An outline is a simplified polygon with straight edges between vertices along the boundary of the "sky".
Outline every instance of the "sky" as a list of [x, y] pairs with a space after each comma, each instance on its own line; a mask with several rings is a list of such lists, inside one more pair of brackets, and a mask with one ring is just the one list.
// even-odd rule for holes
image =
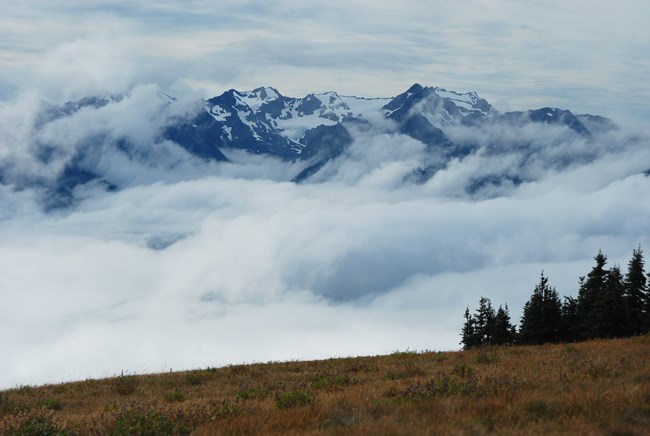
[[605, 0], [538, 0], [525, 3], [513, 0], [470, 0], [463, 2], [409, 0], [398, 2], [355, 0], [320, 2], [290, 0], [278, 1], [104, 1], [61, 1], [27, 0], [19, 3], [2, 0], [0, 24], [0, 92], [10, 95], [23, 87], [39, 86], [61, 100], [109, 83], [117, 91], [151, 81], [167, 87], [183, 79], [212, 97], [230, 88], [243, 90], [272, 85], [286, 95], [300, 97], [309, 92], [337, 91], [342, 94], [381, 97], [397, 96], [415, 82], [464, 92], [476, 91], [501, 111], [527, 109], [547, 106], [569, 108], [578, 113], [592, 113], [612, 117], [620, 123], [630, 119], [643, 122], [650, 116], [650, 87], [646, 84], [650, 67], [650, 31], [647, 22], [650, 4], [642, 0], [624, 0], [613, 3]]
[[[39, 202], [40, 188], [15, 189], [0, 185], [0, 388], [133, 373], [187, 369], [241, 363], [388, 353], [399, 350], [458, 350], [463, 311], [487, 295], [496, 305], [508, 303], [515, 322], [543, 270], [561, 295], [576, 295], [579, 276], [587, 274], [599, 249], [624, 270], [634, 248], [650, 246], [650, 179], [642, 174], [650, 168], [650, 145], [646, 124], [650, 114], [648, 1], [470, 1], [460, 2], [335, 0], [330, 2], [280, 1], [0, 1], [0, 167], [10, 161], [9, 177], [56, 178], [65, 162], [91, 138], [105, 138], [88, 149], [100, 169], [123, 189], [108, 193], [92, 185], [77, 192], [78, 204], [66, 210], [44, 211]], [[204, 163], [171, 143], [154, 143], [166, 121], [196, 109], [196, 100], [233, 88], [243, 90], [268, 85], [291, 97], [331, 90], [344, 94], [386, 98], [403, 92], [415, 82], [463, 92], [475, 91], [502, 112], [549, 106], [608, 116], [624, 127], [588, 142], [563, 129], [527, 127], [518, 131], [449, 129], [451, 139], [470, 139], [485, 149], [495, 142], [527, 143], [535, 152], [535, 159], [516, 149], [495, 156], [485, 151], [454, 162], [423, 185], [403, 185], [404, 175], [425, 158], [423, 144], [399, 134], [352, 132], [354, 141], [344, 158], [330, 164], [316, 182], [299, 185], [287, 181], [296, 170], [294, 164], [258, 157], [234, 156], [231, 164]], [[58, 104], [90, 95], [125, 94], [119, 102], [40, 127], [36, 121], [42, 101]], [[509, 174], [516, 167], [528, 182], [470, 196], [464, 189], [476, 175]], [[48, 166], [33, 157], [34, 142], [54, 144], [57, 158]], [[113, 145], [116, 138], [127, 137], [139, 149], [128, 160]], [[162, 109], [158, 92], [178, 95], [177, 104]], [[556, 162], [567, 155], [580, 164], [561, 167]]]

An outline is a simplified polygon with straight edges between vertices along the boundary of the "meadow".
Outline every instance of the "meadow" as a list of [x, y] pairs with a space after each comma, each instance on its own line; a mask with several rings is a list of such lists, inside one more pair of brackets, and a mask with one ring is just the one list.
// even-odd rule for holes
[[403, 351], [384, 356], [339, 358], [327, 360], [259, 363], [152, 375], [123, 375], [112, 378], [36, 387], [24, 386], [0, 392], [0, 434], [30, 435], [45, 434], [51, 435], [278, 434], [498, 434], [637, 435], [650, 434], [650, 335], [622, 339], [598, 340], [571, 344], [484, 347], [456, 352], [421, 352]]

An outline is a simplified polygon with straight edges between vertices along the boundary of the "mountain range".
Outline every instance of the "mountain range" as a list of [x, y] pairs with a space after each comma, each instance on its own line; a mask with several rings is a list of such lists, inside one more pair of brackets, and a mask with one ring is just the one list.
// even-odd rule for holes
[[[393, 98], [366, 98], [340, 95], [336, 92], [312, 93], [300, 98], [287, 97], [272, 87], [262, 87], [249, 91], [230, 90], [200, 103], [197, 110], [168, 117], [149, 141], [155, 144], [175, 143], [188, 153], [205, 161], [228, 162], [237, 152], [265, 156], [296, 163], [294, 174], [287, 174], [287, 179], [297, 183], [309, 183], [328, 164], [345, 156], [346, 152], [360, 134], [399, 136], [422, 144], [426, 158], [420, 160], [405, 178], [406, 182], [423, 183], [455, 159], [462, 159], [479, 151], [494, 154], [509, 152], [515, 149], [527, 155], [540, 151], [525, 129], [555, 129], [586, 142], [617, 128], [611, 120], [597, 115], [577, 115], [568, 110], [548, 107], [532, 110], [502, 113], [474, 92], [463, 93], [415, 84], [405, 92]], [[61, 143], [49, 143], [41, 134], [29, 150], [44, 165], [65, 155], [53, 180], [36, 176], [22, 177], [9, 169], [10, 163], [0, 161], [0, 183], [17, 187], [38, 184], [45, 186], [50, 199], [45, 208], [69, 205], [78, 186], [90, 183], [101, 183], [108, 190], [121, 189], [120, 183], [109, 176], [105, 170], [108, 164], [91, 151], [97, 143], [111, 142], [112, 153], [124, 154], [127, 159], [145, 161], [149, 159], [130, 134], [114, 136], [95, 134], [85, 136], [64, 153]], [[34, 131], [44, 131], [51, 125], [85, 112], [103, 109], [120, 103], [125, 96], [90, 97], [60, 105], [43, 104], [34, 122]], [[510, 170], [510, 174], [489, 175], [467, 187], [468, 193], [477, 190], [486, 183], [500, 183], [505, 178], [511, 183], [520, 184], [526, 177]], [[577, 156], [574, 152], [556, 153], [551, 166], [562, 167], [577, 161], [593, 159], [596, 154], [583, 150]], [[180, 98], [157, 91], [156, 95], [161, 110], [173, 111]], [[485, 142], [483, 133], [495, 129], [521, 132]], [[132, 117], [145, 119], [154, 115], [135, 112]]]

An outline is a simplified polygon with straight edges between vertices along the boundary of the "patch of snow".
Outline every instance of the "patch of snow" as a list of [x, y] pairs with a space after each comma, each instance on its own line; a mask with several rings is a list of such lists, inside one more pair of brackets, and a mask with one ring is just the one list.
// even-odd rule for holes
[[436, 87], [432, 89], [437, 95], [443, 98], [451, 100], [455, 104], [460, 107], [462, 107], [470, 111], [478, 111], [483, 113], [487, 113], [485, 111], [480, 109], [475, 106], [480, 98], [475, 92], [470, 92], [462, 94], [454, 91], [448, 91], [441, 88]]
[[217, 105], [214, 106], [208, 110], [208, 112], [216, 121], [223, 122], [230, 116], [230, 113], [221, 107]]
[[474, 111], [479, 110], [476, 108], [470, 103], [466, 101], [456, 100], [455, 100], [452, 102], [458, 106], [458, 107], [463, 108], [469, 111]]
[[299, 142], [297, 141], [304, 136], [305, 131], [323, 125], [329, 126], [337, 124], [337, 122], [326, 118], [322, 118], [316, 113], [306, 116], [299, 116], [295, 110], [292, 110], [290, 118], [276, 120], [278, 126], [283, 130], [282, 135], [293, 141]]
[[245, 104], [255, 111], [258, 111], [263, 104], [267, 102], [273, 101], [281, 97], [275, 89], [268, 87], [265, 88], [259, 88], [255, 90], [251, 91], [246, 91], [241, 94], [240, 100]]
[[284, 109], [279, 117], [272, 121], [282, 130], [282, 135], [297, 143], [299, 147], [303, 147], [298, 142], [304, 135], [305, 131], [322, 125], [331, 126], [336, 124], [347, 117], [358, 116], [368, 113], [370, 111], [379, 111], [381, 107], [388, 103], [391, 99], [365, 99], [354, 97], [342, 97], [333, 91], [319, 94], [313, 94], [313, 97], [319, 100], [323, 107], [318, 111], [310, 115], [306, 115], [298, 112], [294, 109], [301, 104], [304, 99], [295, 99], [288, 104], [289, 107]]
[[381, 108], [390, 102], [392, 98], [375, 98], [369, 99], [351, 96], [341, 96], [341, 100], [346, 103], [352, 113], [355, 116], [363, 115], [369, 113], [379, 112]]
[[224, 126], [223, 129], [227, 136], [230, 141], [232, 141], [232, 128], [228, 126]]

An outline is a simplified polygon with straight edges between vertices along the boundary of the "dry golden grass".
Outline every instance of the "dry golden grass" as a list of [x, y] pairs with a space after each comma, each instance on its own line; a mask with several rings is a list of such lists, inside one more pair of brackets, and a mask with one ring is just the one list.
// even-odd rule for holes
[[178, 373], [113, 378], [39, 387], [26, 387], [0, 392], [0, 434], [194, 434], [198, 435], [235, 434], [497, 434], [637, 435], [650, 434], [650, 335], [632, 338], [534, 347], [498, 347], [447, 353], [395, 353], [388, 356], [349, 358], [318, 361], [243, 365]]

